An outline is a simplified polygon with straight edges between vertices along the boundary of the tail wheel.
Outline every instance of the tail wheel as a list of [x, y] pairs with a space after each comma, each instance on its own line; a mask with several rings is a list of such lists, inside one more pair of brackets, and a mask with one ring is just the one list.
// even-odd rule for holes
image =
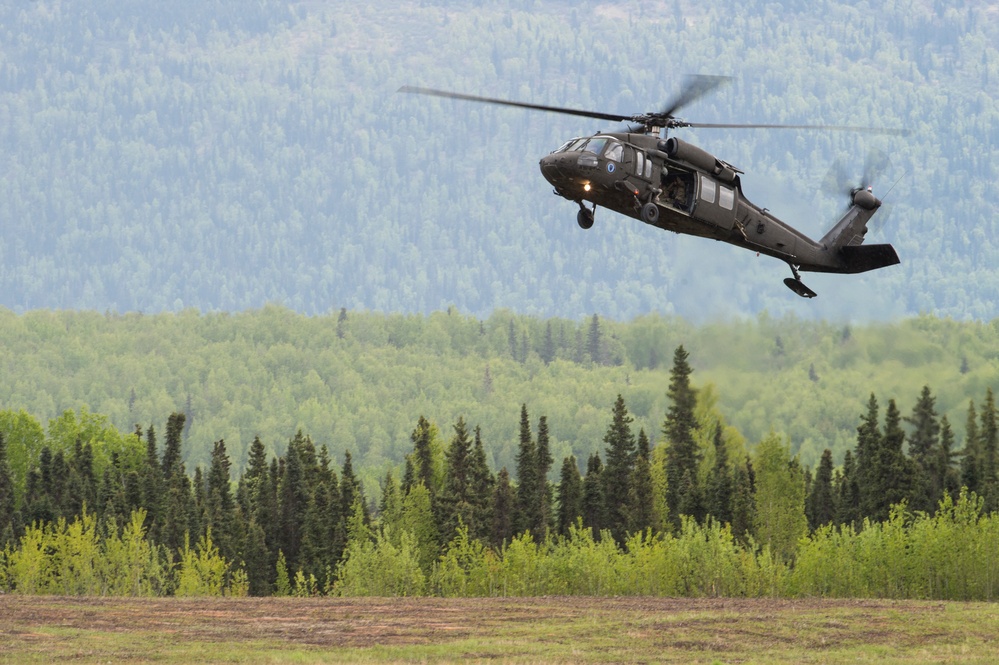
[[592, 211], [584, 208], [577, 213], [577, 224], [583, 229], [590, 229], [594, 223], [594, 215]]

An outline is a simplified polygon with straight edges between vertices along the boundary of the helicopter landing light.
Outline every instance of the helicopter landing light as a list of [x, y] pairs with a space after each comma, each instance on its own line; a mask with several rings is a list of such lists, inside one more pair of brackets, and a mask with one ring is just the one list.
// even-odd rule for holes
[[591, 190], [591, 186], [589, 182], [585, 183], [584, 182], [583, 189], [584, 191], [588, 192]]

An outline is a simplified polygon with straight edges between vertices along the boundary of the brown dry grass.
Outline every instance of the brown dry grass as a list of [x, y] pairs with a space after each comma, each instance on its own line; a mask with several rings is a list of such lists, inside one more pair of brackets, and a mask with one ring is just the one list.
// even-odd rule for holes
[[562, 597], [554, 598], [446, 599], [433, 598], [317, 599], [266, 598], [260, 599], [143, 599], [32, 597], [0, 595], [0, 659], [9, 662], [50, 662], [67, 659], [80, 662], [309, 662], [497, 660], [505, 662], [808, 662], [888, 660], [914, 662], [999, 662], [999, 606], [984, 604], [858, 600], [703, 599]]

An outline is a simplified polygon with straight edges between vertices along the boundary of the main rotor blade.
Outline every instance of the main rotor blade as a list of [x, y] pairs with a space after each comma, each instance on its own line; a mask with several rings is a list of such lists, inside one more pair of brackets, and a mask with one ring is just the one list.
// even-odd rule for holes
[[727, 82], [731, 81], [731, 77], [700, 75], [693, 75], [686, 78], [684, 86], [678, 96], [666, 106], [661, 115], [671, 117], [683, 107], [688, 105]]
[[720, 123], [690, 123], [684, 122], [683, 126], [695, 128], [748, 129], [781, 129], [816, 130], [845, 131], [859, 133], [875, 134], [899, 136], [908, 136], [910, 131], [906, 129], [853, 126], [829, 125], [768, 124], [742, 124]]
[[632, 119], [632, 115], [624, 115], [604, 113], [591, 111], [526, 103], [471, 95], [414, 86], [402, 86], [398, 92], [418, 94], [499, 105], [571, 115], [575, 116], [619, 122]]

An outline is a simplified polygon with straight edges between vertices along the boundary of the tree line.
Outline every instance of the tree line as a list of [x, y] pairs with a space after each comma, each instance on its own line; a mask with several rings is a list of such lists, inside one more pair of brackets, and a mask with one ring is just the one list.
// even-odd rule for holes
[[[957, 452], [949, 422], [936, 414], [932, 392], [925, 387], [910, 416], [903, 418], [893, 400], [889, 400], [882, 428], [877, 399], [872, 394], [857, 430], [856, 446], [836, 469], [827, 450], [814, 473], [801, 465], [776, 433], [763, 438], [751, 455], [729, 436], [720, 414], [707, 427], [697, 413], [698, 392], [692, 385], [687, 351], [675, 349], [668, 393], [670, 405], [656, 446], [643, 428], [636, 433], [623, 397], [617, 396], [603, 440], [603, 454], [591, 454], [582, 473], [575, 456], [566, 456], [555, 474], [548, 420], [542, 415], [533, 427], [526, 404], [521, 407], [515, 469], [490, 470], [481, 431], [458, 419], [447, 437], [423, 416], [417, 421], [401, 477], [385, 473], [378, 501], [366, 497], [349, 454], [336, 466], [327, 449], [299, 431], [282, 454], [268, 457], [259, 438], [254, 441], [247, 466], [234, 482], [224, 440], [214, 443], [210, 465], [188, 476], [182, 464], [183, 413], [168, 417], [162, 448], [155, 427], [137, 428], [131, 441], [145, 449], [139, 459], [116, 451], [98, 475], [90, 442], [78, 441], [69, 455], [43, 447], [27, 472], [22, 496], [17, 493], [0, 432], [0, 584], [17, 592], [104, 593], [235, 593], [252, 595], [342, 593], [512, 593], [548, 592], [556, 588], [602, 592], [624, 588], [619, 578], [582, 588], [553, 578], [533, 586], [509, 578], [518, 557], [534, 557], [536, 566], [550, 566], [560, 557], [601, 558], [625, 571], [647, 555], [665, 565], [683, 549], [708, 547], [714, 565], [736, 565], [739, 571], [693, 571], [683, 593], [856, 593], [857, 587], [825, 571], [823, 586], [809, 583], [796, 570], [828, 557], [857, 556], [877, 538], [936, 538], [945, 530], [963, 529], [964, 540], [951, 553], [967, 563], [959, 578], [905, 579], [885, 588], [875, 571], [861, 593], [914, 595], [993, 594], [996, 584], [973, 585], [967, 576], [992, 573], [976, 548], [995, 543], [997, 414], [991, 389], [978, 407], [969, 403], [968, 428], [973, 434]], [[676, 579], [656, 582], [664, 592], [677, 592]]]

